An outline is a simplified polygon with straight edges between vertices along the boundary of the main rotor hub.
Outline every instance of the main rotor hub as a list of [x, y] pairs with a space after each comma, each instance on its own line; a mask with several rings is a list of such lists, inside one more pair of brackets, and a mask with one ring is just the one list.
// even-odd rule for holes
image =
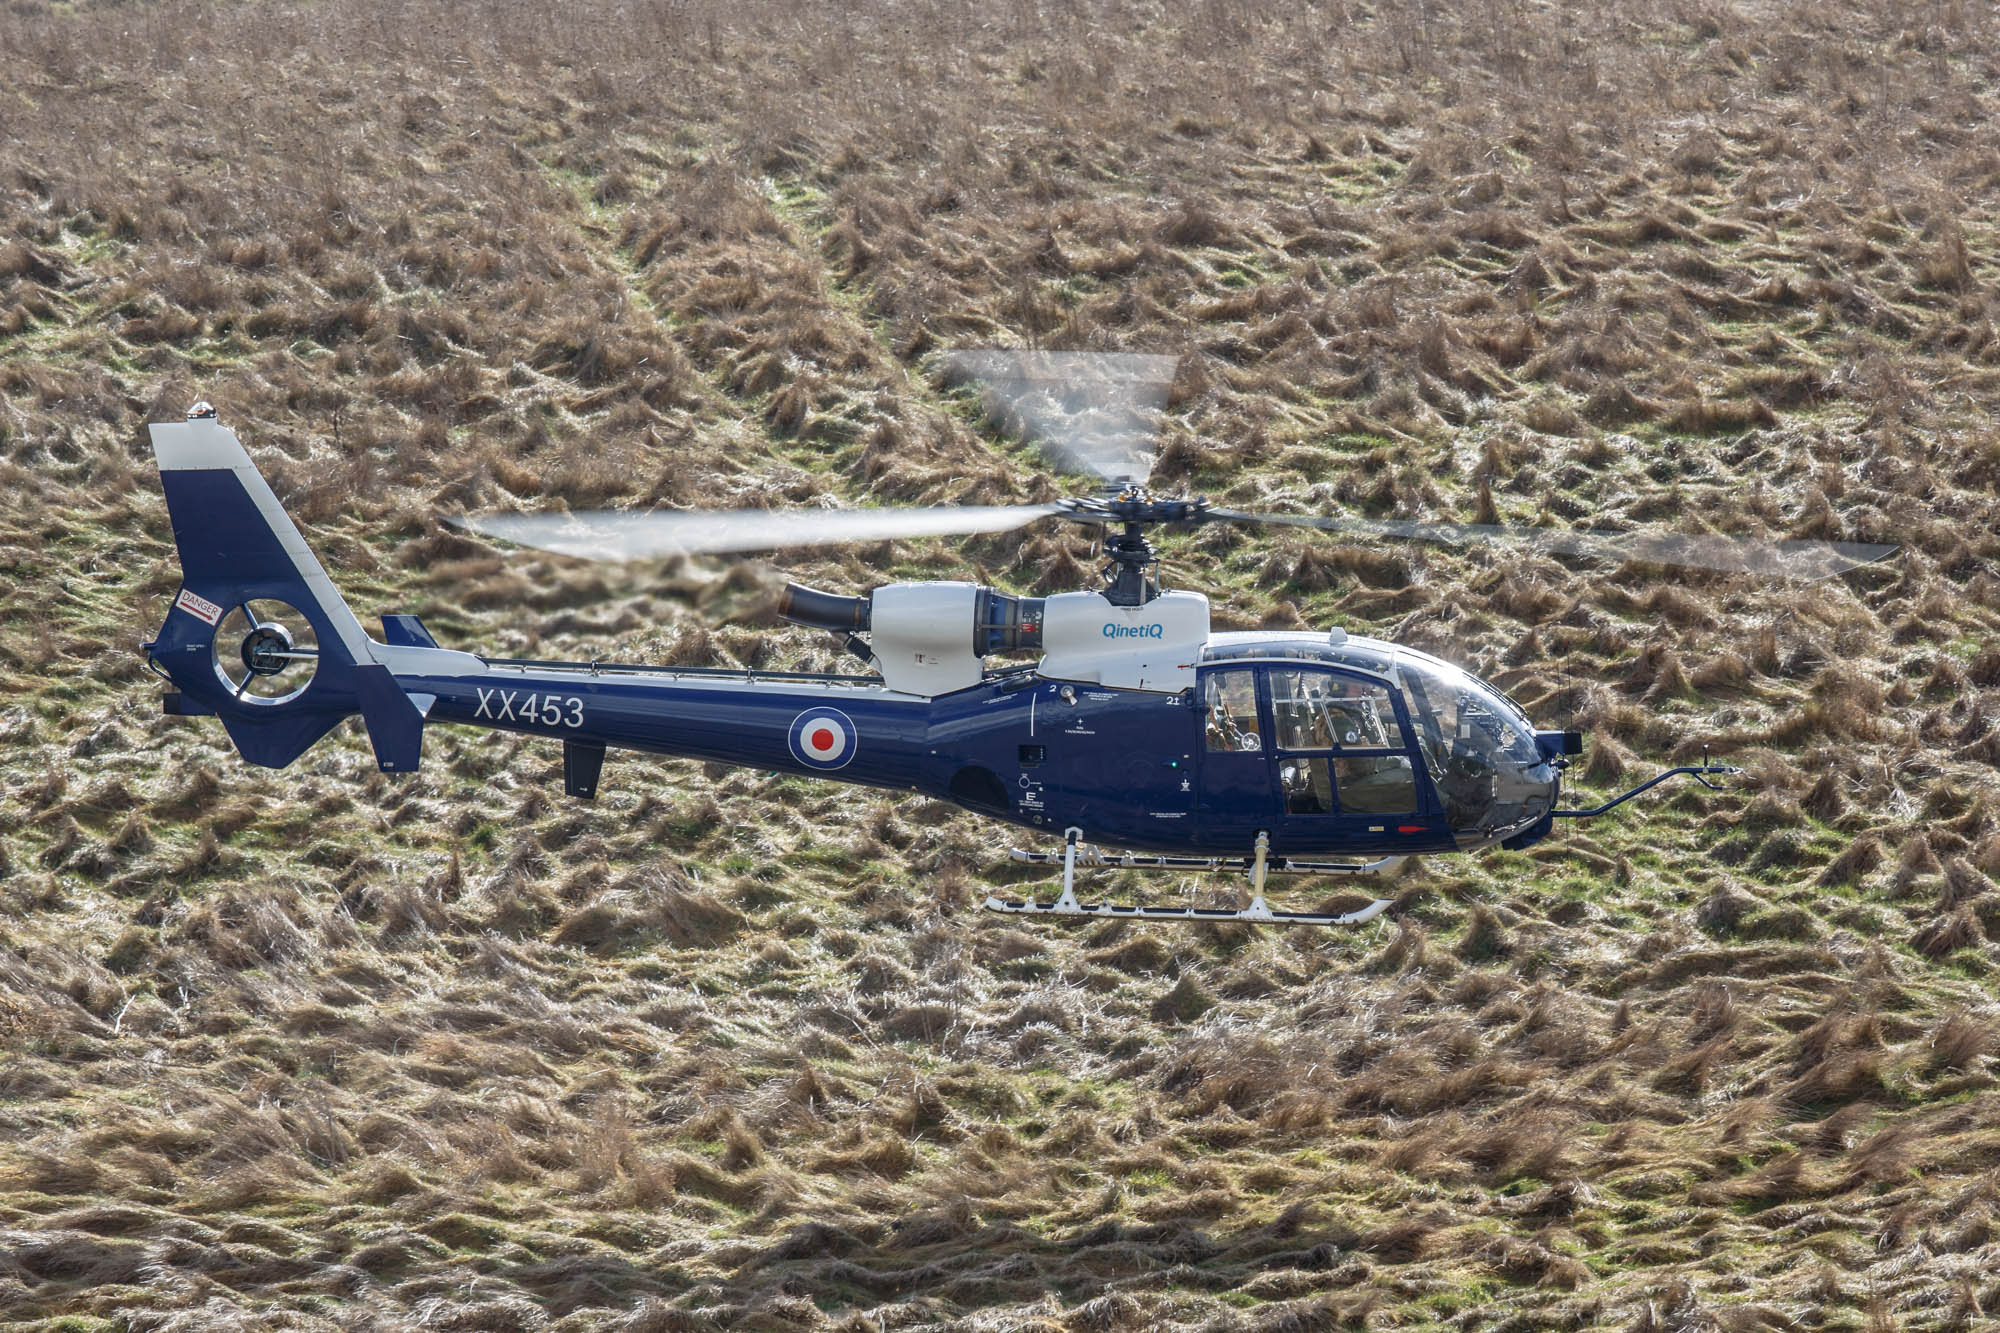
[[1059, 501], [1061, 515], [1079, 522], [1096, 524], [1105, 527], [1104, 550], [1107, 562], [1103, 570], [1106, 599], [1117, 606], [1141, 606], [1159, 595], [1157, 552], [1144, 533], [1148, 526], [1165, 523], [1201, 524], [1210, 517], [1207, 502], [1199, 497], [1160, 497], [1140, 486], [1129, 486], [1090, 497]]
[[1072, 498], [1058, 501], [1063, 515], [1079, 522], [1106, 524], [1146, 525], [1162, 523], [1201, 523], [1208, 519], [1209, 506], [1203, 497], [1164, 497], [1156, 495], [1142, 487], [1128, 487], [1117, 491], [1107, 491], [1096, 496]]

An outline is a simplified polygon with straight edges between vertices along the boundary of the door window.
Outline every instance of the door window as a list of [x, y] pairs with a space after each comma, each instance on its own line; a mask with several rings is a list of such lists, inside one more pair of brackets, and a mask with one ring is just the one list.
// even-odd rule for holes
[[1329, 759], [1322, 757], [1287, 756], [1280, 759], [1279, 772], [1287, 813], [1304, 815], [1337, 813]]
[[1345, 812], [1363, 814], [1408, 814], [1418, 808], [1414, 769], [1410, 758], [1400, 755], [1337, 757], [1333, 762], [1335, 782], [1341, 807]]
[[1211, 751], [1261, 751], [1263, 747], [1258, 710], [1254, 669], [1245, 669], [1211, 672], [1204, 683], [1205, 731], [1207, 749]]
[[1400, 755], [1383, 755], [1328, 757], [1285, 755], [1279, 760], [1279, 775], [1287, 813], [1297, 815], [1332, 814], [1410, 814], [1418, 809], [1414, 770], [1410, 758]]
[[1379, 683], [1312, 670], [1280, 669], [1271, 672], [1274, 720], [1279, 748], [1295, 750], [1402, 749], [1406, 746], [1389, 689]]

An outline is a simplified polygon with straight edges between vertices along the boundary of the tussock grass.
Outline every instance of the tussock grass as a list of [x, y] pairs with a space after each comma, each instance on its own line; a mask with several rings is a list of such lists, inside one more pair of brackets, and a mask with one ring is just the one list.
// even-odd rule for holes
[[[1976, 1327], [1994, 1311], [2000, 712], [1994, 213], [1990, 20], [1967, 6], [1510, 10], [1460, 3], [1303, 13], [1105, 4], [980, 21], [888, 0], [863, 10], [587, 3], [555, 22], [524, 5], [240, 9], [11, 7], [0, 19], [0, 83], [17, 102], [0, 168], [0, 1111], [0, 1305], [10, 1318], [155, 1327], [771, 1328]], [[1159, 476], [1243, 506], [1904, 543], [1897, 565], [1815, 585], [1213, 529], [1167, 538], [1170, 578], [1213, 594], [1220, 623], [1350, 626], [1442, 653], [1501, 679], [1545, 724], [1591, 731], [1578, 802], [1709, 750], [1751, 770], [1750, 794], [1680, 791], [1517, 855], [1434, 862], [1395, 883], [1395, 919], [1347, 936], [1109, 925], [1026, 931], [971, 915], [990, 887], [1018, 892], [1000, 833], [935, 805], [686, 763], [613, 760], [597, 806], [553, 798], [554, 756], [516, 738], [433, 733], [425, 773], [389, 781], [345, 732], [281, 775], [241, 767], [215, 729], [153, 716], [131, 643], [155, 626], [177, 581], [141, 426], [209, 397], [238, 428], [359, 606], [420, 612], [445, 641], [501, 653], [829, 667], [821, 640], [770, 628], [768, 573], [679, 565], [643, 587], [469, 539], [438, 520], [458, 509], [1043, 500], [1063, 492], [939, 376], [939, 352], [990, 343], [1180, 354]], [[967, 574], [1033, 591], [1087, 584], [1094, 560], [1081, 534], [1039, 530], [949, 547], [915, 542], [783, 563], [822, 587]]]

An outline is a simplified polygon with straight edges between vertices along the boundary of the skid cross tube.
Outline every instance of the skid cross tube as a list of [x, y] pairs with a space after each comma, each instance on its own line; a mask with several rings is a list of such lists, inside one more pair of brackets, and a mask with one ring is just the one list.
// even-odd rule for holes
[[1557, 818], [1591, 818], [1601, 815], [1669, 779], [1683, 775], [1692, 776], [1705, 787], [1716, 791], [1728, 790], [1719, 784], [1707, 780], [1709, 775], [1728, 775], [1742, 773], [1742, 768], [1727, 765], [1704, 763], [1700, 765], [1677, 767], [1666, 771], [1601, 805], [1587, 809], [1558, 809], [1551, 812], [1551, 816]]

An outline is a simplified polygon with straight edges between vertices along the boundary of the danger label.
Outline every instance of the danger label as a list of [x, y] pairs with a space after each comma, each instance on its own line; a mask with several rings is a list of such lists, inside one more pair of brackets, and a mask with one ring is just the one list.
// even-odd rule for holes
[[183, 588], [178, 596], [175, 605], [211, 625], [217, 625], [223, 613], [223, 608], [188, 589]]

